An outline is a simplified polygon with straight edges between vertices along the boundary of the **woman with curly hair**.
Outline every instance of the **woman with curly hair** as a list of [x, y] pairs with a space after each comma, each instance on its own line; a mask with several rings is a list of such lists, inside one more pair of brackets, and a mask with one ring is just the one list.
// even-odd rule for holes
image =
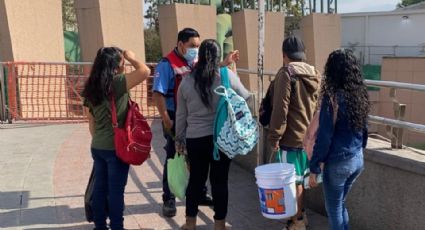
[[[310, 186], [313, 187], [317, 186], [317, 174], [320, 174], [322, 170], [320, 166], [323, 162], [323, 186], [326, 208], [329, 219], [329, 228], [335, 230], [341, 230], [350, 228], [348, 224], [349, 220], [348, 214], [345, 204], [346, 197], [354, 182], [358, 177], [364, 168], [363, 157], [363, 148], [365, 148], [367, 143], [367, 119], [370, 108], [369, 104], [367, 88], [363, 80], [359, 61], [351, 50], [343, 49], [339, 49], [330, 54], [325, 67], [325, 76], [321, 91], [322, 95], [322, 100], [320, 108], [320, 112], [319, 125], [316, 142], [314, 146], [312, 158], [310, 162]], [[336, 116], [336, 121], [334, 124], [334, 116]]]

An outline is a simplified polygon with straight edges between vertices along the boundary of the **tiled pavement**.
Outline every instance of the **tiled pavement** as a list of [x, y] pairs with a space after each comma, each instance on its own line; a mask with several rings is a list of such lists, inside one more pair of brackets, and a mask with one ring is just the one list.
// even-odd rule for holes
[[[86, 123], [57, 125], [25, 124], [0, 125], [0, 229], [93, 229], [92, 224], [86, 222], [84, 217], [83, 196], [92, 165], [92, 161], [89, 150], [90, 137]], [[162, 132], [157, 121], [152, 124], [154, 135], [152, 158], [139, 167], [131, 167], [125, 195], [126, 208], [125, 213], [125, 228], [130, 229], [178, 229], [180, 225], [184, 223], [184, 202], [179, 200], [177, 217], [171, 218], [164, 218], [161, 213], [162, 175], [162, 164], [164, 156]], [[284, 221], [269, 220], [263, 217], [259, 211], [258, 195], [253, 174], [244, 170], [232, 163], [229, 182], [230, 191], [228, 223], [234, 229], [282, 229]], [[213, 223], [213, 211], [208, 207], [201, 207], [198, 219], [198, 229], [212, 229]], [[311, 230], [317, 230], [326, 229], [326, 218], [308, 211]]]

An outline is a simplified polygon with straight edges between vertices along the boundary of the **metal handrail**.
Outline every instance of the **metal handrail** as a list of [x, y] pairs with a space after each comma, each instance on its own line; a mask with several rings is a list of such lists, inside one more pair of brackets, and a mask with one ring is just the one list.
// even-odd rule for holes
[[389, 88], [403, 89], [412, 90], [418, 91], [425, 92], [425, 85], [416, 84], [399, 82], [391, 81], [385, 81], [369, 80], [365, 80], [365, 83], [369, 86], [390, 87]]
[[[391, 119], [379, 116], [369, 115], [369, 121], [373, 123], [387, 125], [397, 128], [407, 129], [413, 131], [421, 133], [425, 133], [425, 125], [408, 122], [399, 120]], [[425, 85], [399, 82], [387, 81], [365, 80], [365, 84], [369, 86], [388, 87], [388, 88], [401, 89], [412, 90], [416, 91], [425, 92]], [[256, 74], [257, 71], [246, 69], [237, 69], [238, 73], [247, 74]], [[278, 73], [269, 71], [264, 71], [264, 75], [274, 76]]]
[[[404, 89], [425, 92], [425, 85], [408, 83], [399, 82], [391, 81], [385, 81], [369, 80], [365, 80], [366, 85], [371, 86], [385, 87], [399, 89]], [[243, 69], [237, 68], [238, 73], [247, 74], [257, 74], [257, 71], [247, 69]], [[266, 75], [273, 76], [277, 74], [277, 72], [269, 71], [264, 71], [263, 75]]]
[[425, 125], [408, 122], [404, 121], [386, 118], [378, 116], [370, 115], [369, 116], [369, 121], [373, 123], [380, 124], [384, 124], [392, 126], [396, 128], [408, 129], [409, 130], [422, 133], [425, 133]]
[[[425, 133], [425, 125], [419, 124], [398, 120], [382, 117], [371, 115], [369, 115], [370, 122], [380, 124], [389, 125], [398, 128], [408, 129], [409, 130], [422, 133]], [[370, 86], [385, 87], [397, 89], [401, 89], [412, 90], [416, 91], [425, 92], [425, 85], [388, 81], [365, 80], [366, 85]], [[80, 65], [89, 65], [93, 63], [89, 62], [0, 62], [0, 65], [11, 64], [57, 64]], [[236, 70], [241, 74], [257, 74], [257, 70], [252, 70], [240, 68]], [[278, 73], [274, 71], [263, 71], [263, 75], [272, 76], [276, 75]], [[157, 63], [146, 63], [151, 65]]]

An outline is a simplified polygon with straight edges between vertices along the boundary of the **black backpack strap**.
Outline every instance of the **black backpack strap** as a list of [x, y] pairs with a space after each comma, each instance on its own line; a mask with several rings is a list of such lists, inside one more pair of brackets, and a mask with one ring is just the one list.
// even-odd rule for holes
[[288, 67], [285, 71], [288, 75], [290, 79], [291, 94], [290, 92], [291, 97], [295, 95], [296, 91], [296, 84], [298, 81], [298, 77], [297, 79], [296, 74], [292, 73], [289, 69]]

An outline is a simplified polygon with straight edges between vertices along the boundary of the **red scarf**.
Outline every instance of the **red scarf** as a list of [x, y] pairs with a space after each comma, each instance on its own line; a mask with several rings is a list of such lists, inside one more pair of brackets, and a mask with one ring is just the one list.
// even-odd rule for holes
[[174, 97], [175, 107], [177, 107], [177, 91], [183, 77], [187, 76], [192, 72], [192, 68], [188, 65], [187, 61], [176, 53], [176, 50], [172, 50], [166, 57], [166, 58], [169, 62], [174, 72], [175, 78]]

